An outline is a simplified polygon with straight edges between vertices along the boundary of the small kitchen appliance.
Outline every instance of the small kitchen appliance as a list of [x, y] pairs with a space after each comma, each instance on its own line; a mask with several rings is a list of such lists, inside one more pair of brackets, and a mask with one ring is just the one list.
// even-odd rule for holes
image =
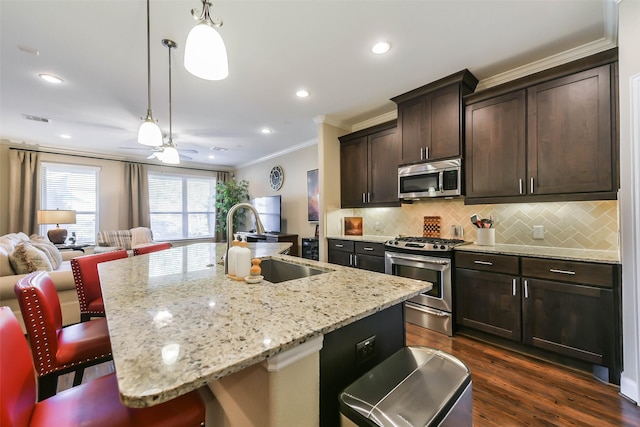
[[421, 294], [411, 299], [405, 303], [406, 313], [406, 320], [426, 328], [434, 330], [449, 336], [453, 336], [453, 322], [452, 313], [453, 309], [452, 286], [452, 249], [457, 246], [469, 243], [459, 239], [447, 239], [427, 237], [398, 237], [385, 242], [385, 273], [393, 275], [431, 282], [434, 287], [429, 291]]
[[398, 167], [398, 197], [402, 200], [418, 200], [439, 197], [451, 197], [460, 196], [462, 193], [461, 159], [449, 159], [451, 160], [436, 161], [411, 165], [407, 165]]

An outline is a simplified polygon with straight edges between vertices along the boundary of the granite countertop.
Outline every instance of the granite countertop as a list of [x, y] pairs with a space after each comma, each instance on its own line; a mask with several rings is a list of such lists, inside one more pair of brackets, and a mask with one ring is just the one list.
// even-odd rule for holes
[[498, 244], [491, 246], [482, 246], [475, 244], [467, 244], [455, 247], [455, 251], [479, 252], [493, 254], [498, 254], [524, 256], [542, 258], [549, 258], [573, 261], [578, 261], [613, 264], [620, 264], [620, 257], [618, 251], [590, 250], [584, 249], [562, 248], [554, 247], [534, 246], [514, 245]]
[[383, 243], [394, 238], [394, 236], [371, 235], [357, 236], [352, 236], [340, 235], [338, 236], [326, 236], [327, 239], [334, 239], [347, 240], [358, 241], [378, 243]]
[[304, 259], [281, 254], [291, 243], [251, 243], [252, 256], [274, 258], [327, 270], [324, 274], [274, 284], [264, 281], [258, 284], [249, 284], [225, 278], [223, 266], [218, 263], [226, 248], [226, 244], [199, 243], [145, 255], [99, 264], [99, 269], [117, 377], [123, 403], [132, 407], [146, 407], [169, 400], [313, 339], [410, 298], [431, 288], [429, 283]]

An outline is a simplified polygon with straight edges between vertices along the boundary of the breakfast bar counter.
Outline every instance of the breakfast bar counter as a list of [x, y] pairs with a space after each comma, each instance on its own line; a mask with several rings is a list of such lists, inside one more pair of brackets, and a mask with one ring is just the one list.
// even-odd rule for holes
[[[220, 400], [215, 385], [219, 380], [253, 367], [271, 363], [264, 371], [279, 371], [278, 363], [271, 362], [286, 353], [294, 352], [311, 344], [317, 354], [323, 335], [398, 304], [431, 288], [429, 283], [314, 261], [280, 254], [291, 244], [285, 243], [259, 243], [249, 244], [253, 257], [269, 258], [310, 266], [327, 272], [321, 274], [274, 284], [269, 282], [250, 284], [225, 277], [223, 265], [219, 262], [226, 249], [223, 243], [190, 245], [101, 264], [99, 270], [117, 377], [123, 403], [132, 407], [147, 407], [163, 402], [208, 384]], [[317, 372], [312, 374], [311, 381], [317, 390]], [[302, 357], [293, 355], [294, 362]]]

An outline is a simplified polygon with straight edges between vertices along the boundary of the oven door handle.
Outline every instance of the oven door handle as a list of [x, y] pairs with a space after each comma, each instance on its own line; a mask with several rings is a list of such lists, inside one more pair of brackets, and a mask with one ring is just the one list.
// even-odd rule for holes
[[449, 317], [452, 315], [449, 313], [437, 310], [424, 306], [409, 302], [404, 303], [409, 307], [416, 310], [421, 311], [425, 313], [439, 317]]

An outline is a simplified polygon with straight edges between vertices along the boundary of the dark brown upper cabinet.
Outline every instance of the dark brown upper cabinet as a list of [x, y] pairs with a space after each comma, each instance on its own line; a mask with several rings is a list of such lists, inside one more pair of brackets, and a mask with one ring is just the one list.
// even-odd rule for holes
[[340, 142], [341, 208], [401, 206], [398, 197], [398, 168], [400, 151], [396, 133], [396, 120], [352, 133], [339, 138]]
[[473, 92], [478, 82], [474, 75], [465, 69], [459, 72], [391, 99], [398, 105], [398, 127], [397, 136], [401, 146], [401, 164], [406, 164], [427, 161], [461, 157], [463, 129], [462, 97]]
[[465, 97], [465, 204], [583, 200], [598, 200], [615, 199], [619, 181], [616, 108], [617, 94], [616, 66], [617, 48], [542, 72], [484, 91]]

